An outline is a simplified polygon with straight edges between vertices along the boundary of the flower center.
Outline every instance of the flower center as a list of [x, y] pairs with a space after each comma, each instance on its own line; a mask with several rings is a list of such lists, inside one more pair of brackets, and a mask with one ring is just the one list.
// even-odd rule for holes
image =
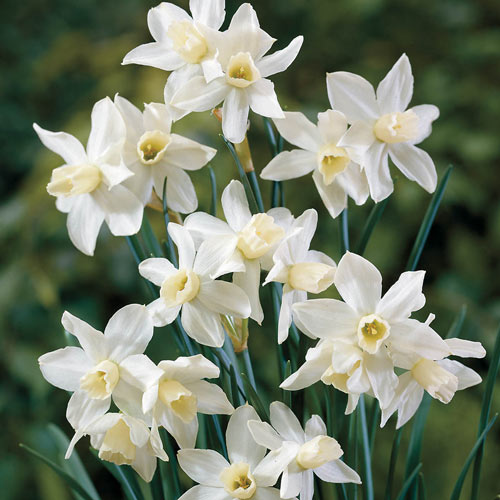
[[248, 499], [252, 497], [256, 491], [257, 487], [254, 477], [249, 471], [249, 464], [241, 462], [243, 463], [237, 463], [223, 469], [220, 475], [220, 479], [224, 486], [224, 489], [235, 498], [242, 499]]
[[137, 144], [137, 152], [142, 163], [146, 165], [153, 165], [157, 163], [162, 159], [171, 140], [170, 135], [158, 130], [146, 132], [141, 136]]
[[196, 396], [179, 382], [174, 380], [165, 379], [160, 382], [158, 394], [161, 401], [173, 411], [175, 415], [181, 419], [185, 423], [189, 423], [196, 417], [197, 409], [197, 400]]
[[195, 64], [200, 63], [207, 53], [208, 51], [208, 47], [204, 37], [196, 28], [193, 23], [187, 20], [184, 20], [171, 23], [170, 25], [167, 34], [173, 42], [173, 49], [188, 63]]
[[343, 453], [342, 449], [337, 441], [329, 436], [319, 435], [302, 445], [297, 455], [296, 460], [299, 466], [305, 469], [313, 469], [321, 466], [329, 462], [337, 459], [341, 457]]
[[413, 366], [411, 370], [413, 378], [433, 397], [446, 404], [450, 402], [458, 388], [458, 378], [453, 374], [449, 372], [433, 361], [422, 358]]
[[260, 72], [255, 65], [251, 55], [247, 52], [240, 52], [237, 54], [232, 56], [229, 61], [226, 71], [226, 78], [229, 84], [238, 87], [243, 88], [250, 85], [261, 78]]
[[94, 367], [80, 379], [80, 387], [87, 392], [90, 398], [103, 400], [110, 396], [112, 392], [119, 380], [120, 375], [118, 366], [113, 362], [109, 360], [104, 360]]
[[130, 438], [130, 428], [123, 419], [120, 419], [114, 426], [106, 431], [103, 442], [99, 450], [99, 457], [100, 459], [112, 462], [118, 465], [129, 464], [129, 465], [135, 460], [136, 452], [136, 447], [132, 442]]
[[327, 264], [315, 262], [307, 262], [303, 263], [299, 263], [291, 266], [288, 273], [288, 283], [292, 288], [312, 293], [319, 293], [327, 289], [333, 282], [335, 272], [335, 268]]
[[342, 173], [347, 167], [350, 162], [350, 159], [345, 149], [336, 146], [330, 143], [321, 149], [318, 154], [318, 168], [323, 177], [323, 181], [325, 185], [330, 185], [338, 174]]
[[416, 138], [418, 131], [418, 126], [419, 118], [413, 110], [408, 110], [404, 112], [395, 112], [383, 115], [375, 124], [374, 129], [374, 133], [378, 140], [389, 144], [394, 143], [406, 142]]
[[284, 237], [285, 233], [281, 227], [274, 223], [273, 217], [263, 213], [253, 215], [249, 222], [238, 234], [238, 241], [237, 246], [247, 259], [254, 259], [262, 256], [269, 251], [272, 246]]
[[68, 165], [56, 168], [52, 172], [51, 180], [47, 186], [47, 192], [53, 196], [73, 196], [92, 192], [98, 187], [101, 182], [101, 172], [99, 168], [93, 165], [87, 165]]
[[199, 277], [191, 270], [182, 269], [173, 275], [168, 277], [163, 283], [160, 290], [160, 297], [164, 299], [167, 307], [173, 307], [190, 301], [195, 298], [199, 291], [200, 285]]
[[358, 343], [360, 347], [371, 354], [375, 354], [385, 339], [389, 336], [390, 330], [390, 325], [378, 315], [372, 314], [361, 318], [359, 323], [357, 332], [358, 338]]
[[357, 360], [348, 371], [344, 373], [336, 371], [331, 364], [324, 372], [321, 377], [321, 381], [326, 385], [332, 385], [337, 389], [345, 393], [350, 393], [347, 387], [347, 383], [351, 375], [358, 369], [361, 364], [361, 360]]

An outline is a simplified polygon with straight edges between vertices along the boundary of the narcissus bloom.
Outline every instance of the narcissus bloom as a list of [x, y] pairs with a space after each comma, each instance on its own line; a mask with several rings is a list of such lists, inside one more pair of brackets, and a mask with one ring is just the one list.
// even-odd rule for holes
[[351, 196], [358, 205], [364, 204], [369, 194], [366, 177], [357, 163], [353, 162], [349, 154], [349, 150], [338, 146], [339, 141], [347, 129], [347, 121], [344, 115], [338, 111], [329, 110], [318, 114], [318, 122], [315, 126], [301, 112], [284, 112], [285, 118], [273, 120], [280, 134], [290, 143], [301, 148], [290, 151], [281, 152], [263, 169], [260, 176], [264, 179], [279, 181], [297, 178], [312, 172], [314, 182], [322, 200], [332, 217], [337, 217], [347, 205], [347, 197]]
[[163, 196], [163, 188], [165, 179], [167, 179], [166, 192], [168, 208], [183, 213], [189, 213], [195, 211], [198, 205], [195, 189], [189, 176], [186, 172], [200, 169], [208, 163], [216, 154], [216, 150], [179, 135], [171, 132], [172, 119], [165, 105], [156, 103], [146, 104], [143, 114], [127, 100], [117, 95], [115, 99], [115, 103], [122, 116], [126, 126], [127, 133], [122, 155], [124, 163], [135, 174], [132, 178], [125, 181], [124, 185], [134, 192], [145, 205], [151, 197], [153, 186], [160, 200]]
[[283, 283], [283, 290], [278, 327], [278, 342], [282, 343], [288, 337], [288, 333], [292, 320], [292, 304], [303, 301], [307, 298], [307, 293], [319, 293], [327, 289], [333, 282], [336, 267], [335, 262], [324, 253], [310, 250], [309, 247], [317, 226], [317, 212], [313, 209], [308, 209], [293, 224], [294, 228], [298, 230], [283, 240], [273, 255], [274, 266], [270, 270], [263, 285], [265, 285], [273, 281]]
[[270, 210], [268, 213], [251, 214], [243, 185], [238, 181], [233, 180], [224, 190], [222, 197], [222, 206], [227, 223], [206, 213], [198, 213], [192, 214], [186, 218], [185, 225], [198, 247], [202, 242], [216, 238], [220, 243], [224, 242], [230, 256], [227, 262], [223, 263], [224, 267], [229, 266], [234, 270], [233, 282], [244, 290], [249, 298], [252, 309], [250, 317], [260, 324], [264, 316], [259, 296], [260, 283], [261, 261], [267, 254], [272, 253], [285, 235], [285, 230], [280, 224], [283, 219], [291, 218], [291, 213], [280, 208]]
[[335, 439], [328, 436], [326, 427], [322, 419], [318, 415], [314, 415], [306, 422], [304, 431], [299, 421], [292, 411], [285, 404], [278, 402], [273, 402], [270, 406], [270, 415], [271, 425], [260, 421], [249, 421], [248, 426], [253, 437], [258, 444], [267, 448], [278, 454], [282, 452], [291, 458], [282, 475], [280, 493], [281, 498], [288, 498], [300, 495], [300, 500], [312, 500], [314, 493], [314, 473], [323, 481], [334, 483], [361, 483], [359, 475], [339, 458], [343, 455], [343, 450]]
[[277, 99], [273, 84], [267, 77], [286, 70], [296, 57], [303, 41], [303, 36], [297, 37], [285, 48], [267, 56], [265, 54], [269, 51], [275, 40], [260, 28], [256, 13], [250, 4], [244, 3], [237, 11], [232, 19], [228, 30], [224, 32], [211, 31], [206, 34], [218, 51], [217, 60], [223, 72], [220, 76], [208, 82], [204, 76], [196, 76], [176, 92], [169, 104], [188, 111], [205, 111], [213, 108], [223, 101], [222, 114], [222, 126], [225, 137], [232, 142], [239, 143], [243, 141], [246, 133], [249, 109], [260, 115], [273, 118], [283, 118], [283, 113]]
[[229, 462], [221, 455], [213, 450], [191, 449], [183, 449], [178, 452], [179, 465], [187, 475], [200, 484], [192, 488], [182, 495], [179, 500], [197, 500], [201, 499], [220, 500], [244, 499], [261, 500], [280, 500], [280, 491], [272, 487], [276, 482], [279, 476], [293, 457], [291, 455], [292, 449], [288, 454], [284, 451], [270, 453], [266, 456], [266, 447], [260, 445], [255, 442], [248, 428], [248, 421], [261, 421], [252, 406], [245, 405], [236, 409], [229, 421], [226, 432], [226, 440]]
[[221, 347], [225, 341], [220, 315], [223, 314], [243, 318], [249, 317], [251, 310], [248, 298], [244, 291], [234, 284], [215, 279], [223, 273], [232, 272], [229, 268], [221, 271], [221, 266], [231, 255], [233, 250], [227, 248], [224, 241], [214, 240], [204, 242], [196, 252], [193, 240], [187, 228], [170, 222], [168, 230], [177, 247], [179, 256], [179, 266], [178, 270], [169, 260], [162, 258], [145, 259], [139, 266], [139, 272], [144, 277], [160, 287], [160, 297], [148, 305], [155, 326], [164, 326], [173, 322], [181, 311], [181, 322], [187, 334], [199, 343], [214, 347]]
[[98, 234], [102, 224], [105, 220], [112, 234], [116, 236], [132, 235], [138, 232], [142, 222], [143, 204], [133, 193], [123, 185], [123, 181], [134, 174], [121, 161], [121, 153], [125, 138], [125, 125], [120, 114], [110, 99], [106, 98], [96, 102], [92, 111], [92, 126], [86, 148], [72, 135], [62, 132], [51, 132], [34, 124], [34, 129], [45, 146], [63, 158], [65, 164], [53, 170], [51, 180], [47, 186], [47, 192], [57, 198], [56, 205], [61, 212], [68, 213], [67, 223], [68, 233], [73, 244], [82, 252], [88, 255], [93, 255]]
[[438, 107], [431, 105], [420, 105], [407, 109], [413, 95], [413, 77], [408, 57], [403, 54], [379, 85], [376, 92], [370, 83], [360, 76], [346, 72], [335, 72], [327, 75], [327, 87], [331, 106], [343, 112], [351, 126], [339, 143], [340, 147], [350, 148], [366, 174], [369, 184], [371, 197], [378, 203], [393, 192], [393, 184], [388, 165], [388, 155], [402, 173], [409, 179], [415, 181], [428, 192], [432, 192], [436, 189], [437, 177], [436, 169], [430, 156], [423, 150], [415, 146], [430, 135], [432, 123], [439, 115]]

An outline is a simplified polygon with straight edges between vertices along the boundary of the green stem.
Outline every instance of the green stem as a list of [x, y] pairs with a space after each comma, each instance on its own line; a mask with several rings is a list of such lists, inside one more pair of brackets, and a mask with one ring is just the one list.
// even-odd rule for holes
[[361, 419], [362, 441], [364, 461], [365, 479], [363, 482], [366, 493], [366, 500], [374, 500], [373, 482], [371, 466], [371, 460], [370, 443], [368, 431], [364, 395], [361, 395], [359, 401], [359, 411]]
[[386, 483], [385, 500], [391, 500], [395, 473], [397, 463], [397, 459], [401, 440], [402, 433], [402, 429], [398, 429], [395, 433], [391, 452], [389, 468], [388, 473], [388, 477]]
[[375, 227], [379, 221], [390, 198], [388, 197], [379, 203], [375, 204], [371, 211], [363, 229], [361, 236], [355, 248], [355, 252], [359, 255], [363, 255], [364, 252]]
[[173, 242], [168, 231], [168, 226], [170, 222], [168, 211], [166, 192], [167, 180], [166, 177], [163, 186], [162, 200], [163, 206], [163, 214], [165, 223], [166, 237], [167, 254], [170, 261], [174, 266], [174, 267], [178, 267], [178, 262], [176, 254], [174, 248]]
[[217, 187], [216, 176], [214, 170], [209, 164], [208, 169], [210, 178], [211, 194], [210, 214], [215, 217], [216, 217], [217, 207]]
[[348, 210], [347, 205], [340, 215], [339, 222], [340, 245], [341, 255], [345, 254], [350, 248], [349, 243], [348, 215]]

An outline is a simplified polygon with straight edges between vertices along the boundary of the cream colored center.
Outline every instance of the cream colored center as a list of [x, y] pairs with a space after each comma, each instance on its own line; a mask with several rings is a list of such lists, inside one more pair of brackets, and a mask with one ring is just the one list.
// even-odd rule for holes
[[335, 272], [335, 268], [327, 264], [314, 262], [297, 263], [289, 268], [288, 283], [294, 289], [306, 291], [312, 293], [319, 293], [327, 289], [333, 282]]
[[67, 197], [92, 192], [100, 185], [102, 178], [100, 169], [93, 165], [87, 165], [68, 165], [56, 168], [52, 172], [51, 180], [47, 186], [47, 192], [53, 196], [65, 196]]
[[408, 110], [404, 112], [395, 112], [384, 115], [375, 123], [374, 130], [375, 136], [381, 141], [389, 144], [394, 143], [406, 142], [416, 138], [418, 133], [419, 118], [413, 110]]
[[453, 374], [449, 372], [433, 361], [422, 358], [411, 369], [412, 375], [417, 382], [433, 397], [446, 404], [450, 402], [458, 388], [458, 378]]
[[195, 64], [200, 63], [207, 53], [208, 49], [207, 43], [204, 37], [196, 28], [193, 23], [187, 20], [180, 21], [177, 21], [170, 24], [167, 34], [173, 42], [173, 49], [188, 63]]
[[348, 381], [350, 376], [358, 369], [361, 364], [361, 360], [357, 360], [353, 365], [348, 371], [347, 373], [336, 372], [331, 364], [324, 372], [321, 377], [321, 381], [326, 385], [331, 385], [341, 391], [345, 393], [349, 393], [347, 386]]
[[361, 318], [359, 323], [357, 333], [359, 346], [363, 349], [371, 354], [375, 354], [385, 339], [389, 336], [390, 330], [390, 325], [378, 315], [372, 314]]
[[260, 72], [255, 65], [251, 55], [247, 52], [240, 52], [237, 54], [232, 56], [229, 61], [226, 71], [226, 78], [228, 83], [234, 86], [241, 88], [247, 87], [261, 78]]
[[319, 435], [302, 445], [296, 458], [298, 465], [304, 469], [313, 469], [321, 466], [329, 462], [337, 459], [341, 457], [343, 453], [342, 449], [337, 441], [329, 436]]
[[345, 149], [335, 146], [337, 145], [329, 144], [321, 149], [318, 154], [318, 168], [323, 177], [323, 181], [325, 185], [330, 185], [338, 174], [342, 173], [347, 167], [350, 162], [350, 159]]
[[178, 417], [185, 423], [189, 423], [196, 417], [197, 411], [197, 400], [196, 396], [179, 382], [176, 380], [171, 380], [165, 379], [160, 382], [159, 387], [158, 394], [161, 401], [172, 410], [174, 414]]
[[106, 432], [104, 438], [103, 442], [99, 450], [99, 458], [120, 465], [126, 464], [130, 465], [135, 460], [136, 452], [136, 447], [132, 442], [130, 438], [130, 428], [122, 418], [117, 423]]
[[142, 163], [146, 165], [153, 165], [159, 162], [164, 156], [168, 146], [171, 141], [171, 136], [159, 130], [145, 132], [140, 138], [137, 144], [137, 152]]
[[80, 379], [80, 387], [87, 392], [90, 398], [103, 400], [110, 396], [113, 390], [119, 381], [120, 375], [118, 366], [113, 362], [109, 360], [104, 360], [94, 367]]
[[174, 307], [190, 301], [195, 298], [199, 291], [200, 285], [199, 277], [192, 270], [181, 269], [173, 275], [168, 277], [163, 283], [160, 290], [160, 297], [164, 300], [167, 307]]
[[284, 230], [274, 222], [273, 217], [263, 213], [253, 215], [247, 224], [238, 234], [238, 239], [237, 246], [247, 259], [254, 259], [259, 258], [269, 251], [273, 245], [283, 238], [285, 234]]
[[257, 488], [255, 480], [249, 470], [250, 468], [248, 463], [239, 463], [233, 464], [222, 471], [220, 475], [220, 479], [223, 485], [225, 490], [235, 498], [242, 499], [248, 499], [253, 496]]

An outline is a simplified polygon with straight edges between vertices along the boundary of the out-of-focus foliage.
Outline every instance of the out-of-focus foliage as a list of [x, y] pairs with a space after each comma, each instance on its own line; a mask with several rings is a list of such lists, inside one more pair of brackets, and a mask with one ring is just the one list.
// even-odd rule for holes
[[[156, 3], [137, 0], [29, 0], [25, 2], [3, 0], [0, 7], [2, 66], [0, 81], [1, 204], [0, 209], [0, 329], [2, 333], [0, 349], [0, 413], [2, 417], [0, 476], [3, 498], [67, 499], [71, 495], [45, 466], [36, 463], [16, 446], [22, 441], [49, 453], [52, 447], [45, 425], [52, 421], [71, 431], [63, 419], [67, 395], [50, 387], [41, 377], [36, 360], [40, 354], [67, 344], [59, 320], [65, 309], [102, 328], [111, 314], [124, 304], [148, 300], [124, 240], [102, 233], [93, 259], [80, 254], [70, 243], [65, 228], [65, 216], [57, 212], [45, 189], [52, 168], [58, 166], [58, 158], [42, 148], [31, 127], [33, 120], [52, 130], [66, 130], [83, 139], [88, 135], [91, 105], [100, 98], [118, 92], [136, 103], [161, 101], [167, 74], [151, 68], [119, 65], [125, 52], [150, 39], [146, 24], [146, 11]], [[272, 0], [254, 0], [263, 27], [283, 46], [297, 34], [305, 35], [304, 47], [292, 67], [275, 79], [280, 102], [290, 110], [302, 110], [312, 118], [328, 106], [324, 73], [339, 70], [355, 71], [376, 84], [404, 50], [411, 58], [416, 84], [413, 103], [436, 103], [442, 113], [424, 147], [432, 154], [441, 175], [450, 162], [456, 167], [419, 267], [428, 270], [425, 287], [428, 303], [425, 312], [436, 312], [435, 328], [444, 334], [463, 303], [469, 307], [463, 337], [482, 341], [489, 350], [500, 315], [500, 177], [500, 5], [497, 0]], [[425, 436], [424, 468], [430, 499], [446, 498], [474, 440], [483, 386], [457, 394], [448, 407], [433, 402]], [[365, 254], [382, 270], [387, 285], [402, 271], [430, 196], [402, 177], [398, 179], [395, 192]], [[315, 247], [339, 257], [337, 223], [328, 217], [309, 178], [286, 182], [286, 201], [296, 215], [312, 205], [321, 213]], [[213, 162], [220, 189], [237, 173], [220, 139], [218, 122], [207, 113], [188, 117], [175, 126], [177, 131], [221, 150]], [[488, 438], [481, 498], [489, 499], [500, 492], [498, 473], [500, 450], [498, 424]], [[385, 484], [393, 422], [377, 436], [374, 469], [378, 498]], [[104, 498], [118, 495], [109, 476], [82, 444], [78, 446]], [[258, 172], [270, 159], [261, 122], [256, 119], [249, 133]], [[270, 319], [262, 331], [253, 325], [249, 345], [258, 354], [273, 335]], [[209, 174], [203, 171], [194, 174], [201, 210], [209, 210]], [[270, 387], [277, 382], [273, 361], [257, 359], [258, 381]], [[352, 238], [359, 234], [371, 205], [350, 210]], [[160, 331], [153, 340], [158, 348], [172, 340]], [[149, 213], [159, 234], [163, 230], [161, 218]], [[488, 360], [470, 364], [484, 375]], [[237, 1], [227, 0], [229, 16], [237, 9]], [[268, 200], [270, 184], [260, 183]], [[499, 411], [498, 390], [493, 405]]]

